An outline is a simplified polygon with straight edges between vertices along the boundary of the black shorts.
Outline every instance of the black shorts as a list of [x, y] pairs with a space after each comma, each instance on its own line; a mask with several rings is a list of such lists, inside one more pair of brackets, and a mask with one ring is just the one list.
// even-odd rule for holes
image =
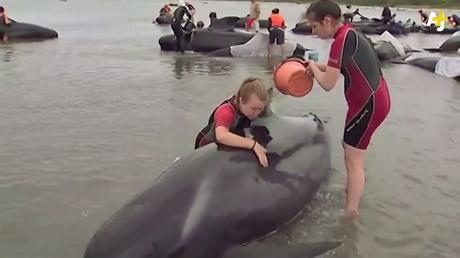
[[273, 28], [269, 30], [269, 42], [270, 44], [274, 44], [276, 39], [277, 46], [285, 43], [285, 34], [284, 30], [283, 30], [279, 28]]

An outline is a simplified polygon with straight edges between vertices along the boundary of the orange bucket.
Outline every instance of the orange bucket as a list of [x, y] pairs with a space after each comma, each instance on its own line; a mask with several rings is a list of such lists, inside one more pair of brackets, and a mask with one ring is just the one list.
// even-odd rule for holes
[[274, 75], [274, 82], [276, 87], [281, 93], [289, 95], [296, 97], [301, 97], [306, 95], [312, 90], [313, 84], [313, 80], [310, 76], [306, 74], [307, 65], [305, 61], [299, 58], [290, 58], [286, 59], [275, 68]]

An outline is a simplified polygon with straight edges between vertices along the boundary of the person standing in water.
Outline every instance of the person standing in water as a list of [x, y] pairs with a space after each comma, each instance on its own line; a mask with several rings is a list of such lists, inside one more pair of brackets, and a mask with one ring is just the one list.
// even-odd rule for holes
[[328, 64], [320, 64], [310, 61], [306, 72], [313, 76], [324, 90], [329, 91], [335, 87], [340, 73], [344, 75], [344, 90], [348, 108], [343, 136], [344, 159], [347, 172], [347, 197], [345, 209], [345, 215], [352, 217], [357, 216], [361, 197], [364, 191], [365, 177], [364, 171], [365, 157], [369, 144], [374, 133], [386, 118], [390, 111], [391, 101], [387, 83], [382, 73], [379, 61], [371, 42], [362, 34], [349, 25], [341, 22], [341, 11], [339, 5], [331, 0], [317, 0], [310, 5], [307, 11], [307, 17], [312, 27], [312, 32], [322, 39], [334, 39], [330, 51]]
[[272, 14], [268, 19], [269, 42], [268, 47], [268, 58], [271, 58], [271, 54], [273, 46], [275, 43], [281, 47], [281, 54], [284, 58], [284, 49], [285, 37], [285, 33], [284, 29], [286, 28], [285, 21], [284, 17], [280, 14], [279, 15], [279, 10], [280, 9], [276, 8], [272, 10]]
[[12, 23], [12, 22], [6, 11], [5, 7], [1, 6], [0, 7], [0, 22], [4, 25], [8, 25]]
[[385, 5], [382, 12], [382, 20], [385, 24], [391, 21], [395, 16], [392, 16], [392, 13], [388, 5]]
[[353, 22], [354, 16], [358, 15], [362, 17], [363, 16], [359, 13], [359, 9], [358, 8], [353, 12], [348, 12], [343, 14], [344, 21], [347, 23], [349, 23]]
[[210, 28], [217, 19], [217, 15], [216, 12], [210, 12], [208, 16], [209, 18], [209, 26]]
[[173, 16], [173, 21], [171, 25], [171, 27], [176, 38], [176, 50], [182, 52], [180, 53], [184, 53], [184, 51], [182, 47], [182, 42], [183, 38], [184, 30], [182, 26], [182, 22], [185, 14], [191, 21], [192, 17], [192, 14], [191, 14], [186, 6], [185, 1], [181, 0], [178, 6], [175, 10]]
[[424, 24], [427, 24], [429, 17], [427, 13], [422, 10], [419, 10], [418, 13], [419, 13], [421, 18], [421, 22]]
[[[9, 26], [12, 22], [8, 15], [7, 16], [6, 9], [2, 6], [0, 6], [0, 22], [3, 28], [4, 27]], [[8, 39], [6, 29], [0, 29], [0, 41], [2, 41], [6, 42]]]
[[259, 2], [255, 0], [251, 0], [250, 11], [250, 16], [247, 22], [246, 26], [246, 30], [248, 31], [252, 28], [254, 28], [255, 32], [258, 33], [260, 28], [259, 20], [261, 11], [260, 8], [260, 4]]

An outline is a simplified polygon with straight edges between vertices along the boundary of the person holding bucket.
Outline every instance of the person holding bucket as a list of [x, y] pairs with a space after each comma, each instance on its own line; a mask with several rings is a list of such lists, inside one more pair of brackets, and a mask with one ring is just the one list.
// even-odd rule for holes
[[310, 5], [306, 13], [309, 21], [312, 26], [312, 32], [322, 39], [334, 39], [330, 51], [328, 64], [318, 64], [312, 61], [308, 62], [307, 73], [313, 76], [322, 88], [327, 91], [333, 90], [341, 72], [344, 77], [345, 97], [348, 104], [348, 110], [344, 129], [343, 142], [345, 164], [347, 171], [347, 197], [345, 211], [346, 215], [353, 217], [358, 215], [360, 200], [364, 190], [365, 178], [364, 172], [365, 154], [374, 133], [386, 118], [390, 111], [391, 103], [387, 82], [383, 76], [378, 58], [372, 45], [366, 37], [351, 26], [340, 22], [341, 12], [339, 5], [331, 0], [317, 0]]
[[263, 167], [267, 167], [268, 163], [266, 149], [260, 144], [256, 140], [245, 137], [244, 128], [248, 127], [251, 121], [259, 116], [264, 110], [269, 101], [270, 96], [269, 92], [259, 78], [251, 77], [244, 80], [237, 93], [222, 103], [214, 110], [209, 119], [208, 123], [198, 134], [195, 141], [195, 150], [213, 142], [234, 147], [249, 149], [253, 151], [257, 157], [260, 163]]
[[281, 47], [281, 56], [285, 57], [284, 56], [284, 50], [285, 34], [284, 29], [286, 28], [285, 21], [284, 17], [280, 14], [279, 13], [279, 9], [277, 8], [272, 9], [272, 14], [268, 19], [269, 42], [268, 49], [268, 58], [271, 58], [271, 53], [274, 43], [275, 43]]

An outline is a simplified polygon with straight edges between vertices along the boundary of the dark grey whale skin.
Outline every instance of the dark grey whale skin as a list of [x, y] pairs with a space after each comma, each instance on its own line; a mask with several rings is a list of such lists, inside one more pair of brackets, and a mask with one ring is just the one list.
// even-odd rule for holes
[[269, 168], [261, 168], [253, 151], [210, 144], [192, 152], [170, 166], [146, 189], [114, 214], [94, 235], [87, 246], [84, 258], [247, 258], [268, 257], [285, 258], [309, 258], [337, 247], [342, 243], [336, 242], [321, 242], [313, 244], [294, 246], [270, 246], [255, 240], [274, 232], [294, 218], [315, 195], [319, 187], [330, 171], [331, 153], [329, 135], [322, 121], [312, 114], [301, 117], [279, 116], [268, 110], [265, 115], [252, 122], [247, 134], [268, 148]]

